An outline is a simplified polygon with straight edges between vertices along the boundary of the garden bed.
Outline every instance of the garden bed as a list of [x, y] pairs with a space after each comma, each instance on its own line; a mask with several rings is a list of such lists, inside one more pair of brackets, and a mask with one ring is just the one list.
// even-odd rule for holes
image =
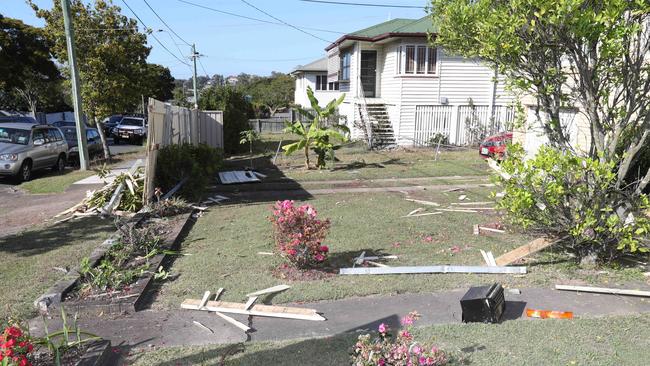
[[[86, 289], [81, 293], [82, 285], [81, 266], [69, 272], [70, 274], [53, 286], [47, 293], [36, 300], [35, 304], [41, 312], [55, 309], [62, 306], [71, 314], [88, 315], [129, 313], [140, 310], [144, 304], [147, 293], [151, 287], [154, 280], [154, 275], [170, 252], [178, 248], [183, 234], [189, 230], [194, 221], [191, 212], [161, 219], [152, 218], [145, 214], [139, 214], [131, 220], [132, 224], [141, 227], [148, 225], [156, 225], [162, 227], [158, 249], [161, 252], [145, 260], [136, 259], [142, 261], [141, 265], [146, 267], [136, 279], [135, 281], [118, 290], [110, 290]], [[98, 247], [88, 259], [88, 267], [95, 268], [101, 264], [102, 260], [119, 242], [117, 233]], [[128, 258], [133, 262], [133, 258]]]
[[[60, 366], [108, 366], [114, 364], [111, 352], [111, 342], [106, 339], [83, 344], [68, 350], [62, 356], [60, 362]], [[31, 357], [33, 358], [32, 366], [50, 366], [55, 364], [55, 360], [52, 354], [46, 352], [38, 353]]]

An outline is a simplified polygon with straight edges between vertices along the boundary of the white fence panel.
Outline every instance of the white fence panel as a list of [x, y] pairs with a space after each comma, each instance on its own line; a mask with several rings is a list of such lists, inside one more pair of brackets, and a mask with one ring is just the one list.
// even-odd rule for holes
[[450, 132], [452, 117], [453, 107], [445, 105], [416, 105], [415, 122], [415, 127], [413, 139], [415, 145], [426, 145], [435, 134], [440, 133], [449, 136]]

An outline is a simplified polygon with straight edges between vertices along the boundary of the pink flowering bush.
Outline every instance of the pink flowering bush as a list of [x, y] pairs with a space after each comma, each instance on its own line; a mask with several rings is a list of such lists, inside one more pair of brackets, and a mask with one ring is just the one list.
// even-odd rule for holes
[[310, 205], [295, 206], [293, 200], [277, 201], [273, 208], [273, 214], [270, 218], [273, 228], [276, 248], [290, 263], [299, 268], [310, 268], [322, 264], [327, 258], [329, 250], [328, 246], [322, 244], [330, 228], [330, 223], [329, 219], [321, 220], [317, 219], [317, 211]]
[[446, 365], [448, 362], [448, 357], [446, 353], [434, 346], [428, 346], [422, 345], [415, 341], [411, 332], [414, 322], [420, 317], [416, 312], [411, 312], [401, 320], [403, 329], [397, 333], [397, 336], [393, 338], [390, 333], [388, 326], [382, 323], [378, 328], [379, 335], [373, 338], [370, 334], [360, 335], [353, 351], [352, 362], [353, 366], [431, 366]]

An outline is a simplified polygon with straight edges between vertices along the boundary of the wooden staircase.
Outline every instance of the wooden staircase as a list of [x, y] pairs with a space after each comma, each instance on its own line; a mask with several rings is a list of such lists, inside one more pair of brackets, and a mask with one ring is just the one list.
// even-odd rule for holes
[[[396, 145], [396, 141], [393, 128], [385, 104], [377, 103], [367, 103], [365, 108], [370, 125], [372, 129], [372, 148], [387, 148]], [[363, 112], [359, 114], [363, 116]]]

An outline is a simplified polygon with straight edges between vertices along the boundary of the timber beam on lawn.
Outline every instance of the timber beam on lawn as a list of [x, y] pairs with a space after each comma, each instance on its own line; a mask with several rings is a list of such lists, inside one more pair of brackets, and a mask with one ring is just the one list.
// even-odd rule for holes
[[199, 310], [225, 313], [244, 314], [242, 315], [282, 318], [303, 320], [322, 321], [327, 320], [312, 309], [307, 309], [303, 308], [263, 305], [258, 304], [254, 305], [248, 310], [246, 310], [246, 304], [238, 303], [215, 301], [208, 301], [206, 305], [200, 308], [201, 300], [193, 299], [186, 299], [181, 305], [182, 309]]
[[526, 267], [508, 267], [486, 266], [453, 266], [444, 265], [440, 266], [415, 266], [405, 267], [355, 268], [340, 268], [340, 274], [345, 275], [381, 274], [411, 274], [434, 273], [465, 273], [488, 274], [526, 274], [527, 272]]
[[650, 291], [646, 291], [625, 289], [608, 288], [592, 287], [582, 286], [560, 285], [556, 285], [555, 288], [557, 290], [574, 291], [581, 292], [596, 293], [605, 294], [624, 295], [631, 296], [650, 297]]
[[506, 266], [516, 261], [534, 253], [538, 252], [555, 244], [567, 238], [566, 236], [556, 240], [550, 240], [546, 238], [538, 238], [526, 244], [496, 258], [496, 264], [499, 266]]

